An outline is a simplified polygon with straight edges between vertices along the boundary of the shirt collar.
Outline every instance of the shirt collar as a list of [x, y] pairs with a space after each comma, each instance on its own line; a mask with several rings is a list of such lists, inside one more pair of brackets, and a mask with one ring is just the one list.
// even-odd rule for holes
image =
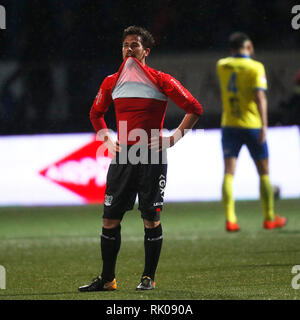
[[236, 54], [232, 56], [235, 58], [252, 58], [248, 55], [244, 54]]

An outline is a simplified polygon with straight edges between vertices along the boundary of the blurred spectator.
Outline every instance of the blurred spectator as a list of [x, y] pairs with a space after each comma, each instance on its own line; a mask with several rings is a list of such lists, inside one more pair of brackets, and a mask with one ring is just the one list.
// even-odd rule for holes
[[[99, 84], [103, 79], [101, 64], [103, 63], [102, 59], [107, 61], [112, 54], [111, 47], [107, 45], [108, 41], [107, 37], [111, 35], [113, 29], [107, 23], [107, 13], [109, 9], [108, 4], [100, 1], [86, 0], [73, 3], [63, 7], [61, 11], [62, 49], [61, 55], [63, 59], [66, 72], [66, 88], [68, 116], [68, 122], [64, 125], [71, 131], [82, 131], [87, 130], [91, 127], [89, 119], [89, 111], [94, 98], [97, 92]], [[96, 73], [97, 79], [95, 77]]]
[[[35, 63], [28, 61], [23, 61], [15, 71], [9, 77], [5, 82], [1, 91], [1, 99], [5, 114], [4, 120], [5, 122], [5, 129], [11, 132], [47, 132], [47, 118], [53, 95], [53, 84], [50, 65], [45, 62]], [[14, 82], [20, 79], [22, 82], [22, 91], [20, 96], [18, 97], [13, 96], [11, 88]], [[33, 112], [33, 117], [28, 116], [31, 108]]]
[[[55, 45], [54, 36], [54, 32], [51, 21], [51, 15], [52, 9], [49, 1], [42, 1], [33, 0], [27, 5], [27, 9], [24, 15], [24, 24], [18, 38], [18, 49], [19, 55], [18, 68], [5, 80], [1, 89], [2, 103], [6, 109], [11, 108], [9, 112], [6, 110], [5, 120], [7, 129], [13, 133], [28, 132], [47, 132], [48, 123], [47, 119], [54, 92], [54, 85], [52, 75], [51, 60]], [[21, 94], [17, 97], [13, 96], [12, 91], [12, 87], [16, 81], [21, 81]]]
[[300, 125], [300, 69], [299, 69], [294, 79], [294, 83], [295, 83], [293, 92], [291, 96], [289, 97], [287, 101], [284, 101], [280, 103], [280, 107], [282, 111], [282, 124], [285, 125]]
[[13, 125], [14, 119], [14, 111], [16, 108], [16, 101], [11, 89], [6, 86], [2, 88], [0, 99], [0, 123], [1, 133], [5, 133], [6, 134], [10, 133]]
[[[0, 133], [7, 134], [9, 129], [15, 133], [24, 133], [45, 131], [50, 132], [91, 131], [88, 113], [91, 104], [101, 82], [106, 74], [116, 72], [112, 67], [121, 60], [120, 43], [113, 41], [117, 34], [121, 35], [124, 27], [133, 24], [144, 26], [152, 31], [159, 49], [168, 53], [198, 50], [221, 50], [227, 47], [226, 39], [231, 30], [243, 26], [243, 30], [254, 37], [259, 49], [300, 48], [300, 32], [292, 30], [290, 22], [291, 15], [285, 13], [290, 11], [293, 4], [291, 0], [284, 1], [278, 0], [271, 1], [247, 0], [243, 1], [233, 0], [212, 2], [208, 0], [155, 0], [147, 2], [140, 2], [133, 0], [122, 1], [76, 0], [2, 0], [1, 4], [6, 8], [7, 18], [7, 30], [0, 30], [0, 41], [1, 45], [0, 56], [2, 63], [18, 63], [18, 69], [11, 75], [2, 72], [0, 98]], [[55, 98], [54, 88], [62, 88], [63, 101], [59, 108], [63, 109], [61, 120], [47, 121], [48, 114], [55, 119], [55, 110], [50, 110]], [[299, 120], [296, 107], [288, 107], [289, 102], [295, 105], [298, 95], [296, 90], [290, 100], [285, 103], [284, 122], [289, 123]], [[61, 78], [53, 80], [52, 75], [57, 75], [55, 67], [63, 71]], [[217, 122], [207, 117], [207, 126], [215, 127]], [[22, 91], [16, 96], [17, 82], [22, 84]], [[114, 119], [113, 108], [109, 108], [111, 115], [106, 117]], [[172, 120], [166, 119], [166, 125]]]
[[157, 46], [163, 45], [166, 40], [170, 41], [172, 39], [165, 39], [173, 31], [180, 20], [178, 19], [179, 13], [176, 1], [173, 2], [169, 0], [163, 0], [159, 2], [159, 5], [153, 16], [153, 25], [152, 30], [155, 41]]

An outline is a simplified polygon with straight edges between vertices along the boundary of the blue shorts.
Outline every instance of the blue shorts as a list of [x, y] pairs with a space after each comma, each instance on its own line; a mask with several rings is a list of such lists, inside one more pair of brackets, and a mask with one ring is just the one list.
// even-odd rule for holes
[[259, 141], [259, 137], [260, 129], [235, 128], [233, 127], [222, 127], [222, 144], [223, 154], [224, 158], [235, 157], [237, 158], [241, 148], [245, 143], [251, 155], [254, 160], [260, 160], [268, 158], [268, 147], [265, 141], [262, 145]]

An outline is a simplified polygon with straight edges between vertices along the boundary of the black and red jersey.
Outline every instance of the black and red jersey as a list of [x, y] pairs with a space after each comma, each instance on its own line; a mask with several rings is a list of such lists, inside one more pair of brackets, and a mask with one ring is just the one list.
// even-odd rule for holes
[[[138, 60], [132, 57], [128, 57], [123, 62], [118, 72], [105, 78], [94, 101], [93, 105], [90, 112], [90, 118], [93, 126], [96, 132], [107, 127], [103, 117], [112, 101], [115, 106], [119, 142], [123, 144], [133, 144], [137, 141], [133, 139], [128, 139], [130, 132], [132, 133], [134, 129], [143, 129], [150, 138], [151, 129], [156, 129], [161, 130], [163, 127], [163, 123], [167, 106], [168, 98], [172, 99], [177, 105], [187, 113], [202, 114], [202, 107], [196, 99], [180, 83], [170, 75], [156, 70], [147, 66], [143, 66]], [[126, 130], [120, 130], [120, 125], [125, 126]], [[120, 135], [120, 131], [126, 133]]]

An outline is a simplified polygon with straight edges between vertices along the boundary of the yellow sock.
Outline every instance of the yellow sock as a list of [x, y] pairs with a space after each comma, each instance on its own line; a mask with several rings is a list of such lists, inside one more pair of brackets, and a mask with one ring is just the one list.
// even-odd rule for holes
[[237, 221], [235, 213], [235, 205], [233, 195], [232, 185], [233, 181], [233, 175], [229, 174], [225, 174], [224, 177], [222, 188], [222, 199], [225, 212], [225, 217], [227, 221], [234, 223], [238, 222]]
[[260, 178], [260, 196], [262, 204], [264, 217], [265, 220], [274, 220], [275, 217], [274, 212], [274, 198], [273, 189], [268, 175], [262, 175]]

